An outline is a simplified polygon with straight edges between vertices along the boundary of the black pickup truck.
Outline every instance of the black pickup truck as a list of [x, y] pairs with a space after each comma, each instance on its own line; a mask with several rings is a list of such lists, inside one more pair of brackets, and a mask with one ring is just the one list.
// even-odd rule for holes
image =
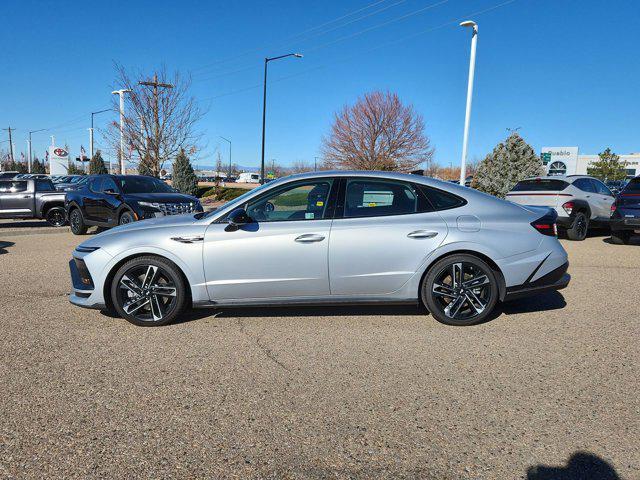
[[63, 226], [66, 222], [66, 216], [64, 205], [65, 193], [56, 191], [55, 187], [49, 179], [0, 179], [0, 218], [21, 219], [44, 219], [53, 226]]

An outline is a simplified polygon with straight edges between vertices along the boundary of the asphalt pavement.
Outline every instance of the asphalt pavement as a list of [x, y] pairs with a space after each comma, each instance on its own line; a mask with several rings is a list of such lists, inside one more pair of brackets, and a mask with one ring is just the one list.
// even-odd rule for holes
[[594, 236], [583, 242], [562, 241], [570, 256], [572, 281], [568, 289], [503, 306], [494, 319], [479, 326], [460, 328], [443, 326], [415, 307], [291, 308], [203, 310], [189, 314], [184, 322], [161, 328], [140, 328], [100, 312], [71, 307], [66, 297], [70, 287], [67, 262], [80, 240], [65, 229], [45, 233], [0, 225], [0, 478], [264, 478], [577, 479], [640, 478], [639, 296], [640, 242], [627, 246], [610, 245], [606, 236]]

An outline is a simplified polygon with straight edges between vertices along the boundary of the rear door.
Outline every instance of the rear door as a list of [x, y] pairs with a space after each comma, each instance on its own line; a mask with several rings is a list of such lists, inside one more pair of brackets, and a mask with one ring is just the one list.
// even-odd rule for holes
[[34, 193], [29, 188], [34, 184], [24, 180], [2, 180], [0, 183], [0, 214], [3, 218], [22, 217], [28, 218], [33, 215], [34, 201]]
[[591, 179], [592, 182], [595, 188], [594, 203], [598, 211], [597, 215], [601, 221], [607, 221], [610, 219], [611, 211], [611, 205], [614, 203], [615, 199], [613, 195], [607, 186], [599, 180], [595, 179]]
[[329, 250], [330, 289], [332, 295], [374, 295], [391, 293], [400, 289], [416, 272], [425, 259], [446, 237], [447, 227], [440, 215], [436, 212], [416, 185], [408, 182], [378, 178], [354, 177], [343, 180], [340, 197], [331, 231]]

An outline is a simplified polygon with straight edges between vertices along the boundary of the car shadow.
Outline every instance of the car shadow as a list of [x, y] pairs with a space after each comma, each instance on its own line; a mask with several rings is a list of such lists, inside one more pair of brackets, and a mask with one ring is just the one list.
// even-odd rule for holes
[[15, 243], [13, 242], [4, 241], [0, 241], [0, 254], [5, 254], [9, 252], [6, 249], [15, 245]]
[[527, 471], [526, 480], [620, 480], [621, 478], [612, 465], [603, 459], [591, 453], [579, 451], [573, 454], [569, 459], [566, 466], [555, 467], [555, 466], [538, 465], [530, 467]]
[[52, 227], [49, 223], [44, 220], [26, 220], [22, 221], [16, 221], [0, 222], [0, 229], [16, 229], [29, 228], [48, 227]]
[[498, 315], [503, 314], [508, 315], [546, 311], [561, 309], [566, 306], [566, 302], [562, 294], [558, 291], [550, 291], [529, 297], [525, 297], [510, 301], [501, 303], [497, 305], [495, 311]]
[[[631, 245], [640, 246], [640, 235], [632, 235], [627, 245]], [[605, 243], [610, 244], [618, 246], [617, 244], [614, 244], [610, 236], [608, 237], [603, 239], [604, 244]]]

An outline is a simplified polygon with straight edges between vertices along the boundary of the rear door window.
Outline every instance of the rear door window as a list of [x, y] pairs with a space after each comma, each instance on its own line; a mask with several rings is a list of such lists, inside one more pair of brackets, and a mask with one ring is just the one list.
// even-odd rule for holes
[[565, 189], [569, 184], [563, 180], [551, 179], [533, 179], [529, 180], [525, 180], [518, 182], [512, 190], [513, 191], [561, 191]]
[[346, 186], [344, 209], [344, 218], [367, 217], [412, 214], [432, 210], [425, 199], [414, 185], [408, 183], [390, 180], [364, 179], [348, 179]]
[[27, 191], [27, 181], [0, 181], [0, 193], [16, 193], [23, 192]]
[[466, 204], [466, 200], [451, 193], [443, 191], [438, 189], [425, 186], [421, 186], [422, 191], [436, 211], [440, 211], [460, 207]]
[[36, 187], [36, 191], [52, 191], [56, 190], [51, 180], [46, 179], [42, 179], [40, 180], [36, 180], [35, 185]]

